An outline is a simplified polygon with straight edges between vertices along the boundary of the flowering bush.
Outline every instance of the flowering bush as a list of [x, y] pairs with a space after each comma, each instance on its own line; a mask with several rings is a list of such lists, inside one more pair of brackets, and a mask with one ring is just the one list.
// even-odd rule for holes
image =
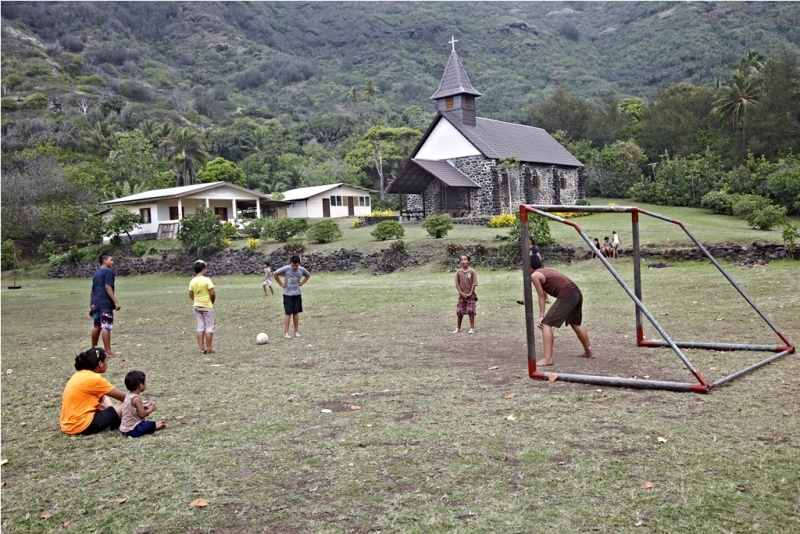
[[514, 215], [506, 213], [492, 217], [489, 222], [489, 228], [499, 228], [512, 227], [518, 218]]

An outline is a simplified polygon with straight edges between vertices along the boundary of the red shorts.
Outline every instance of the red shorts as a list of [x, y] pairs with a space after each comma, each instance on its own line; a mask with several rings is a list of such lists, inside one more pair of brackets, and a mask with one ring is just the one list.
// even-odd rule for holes
[[476, 312], [476, 301], [469, 301], [459, 300], [457, 304], [457, 316], [461, 317], [465, 315], [471, 316], [475, 316]]

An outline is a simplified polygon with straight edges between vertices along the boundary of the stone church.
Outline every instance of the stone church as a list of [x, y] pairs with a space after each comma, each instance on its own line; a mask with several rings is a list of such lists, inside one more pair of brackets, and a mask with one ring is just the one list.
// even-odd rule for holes
[[430, 99], [436, 102], [438, 113], [387, 192], [401, 195], [401, 215], [415, 218], [444, 213], [457, 217], [470, 216], [489, 216], [505, 213], [517, 213], [519, 204], [558, 205], [573, 205], [577, 199], [584, 197], [583, 164], [543, 129], [482, 118], [476, 115], [476, 98], [482, 96], [472, 85], [455, 51], [454, 40], [451, 54], [437, 91]]

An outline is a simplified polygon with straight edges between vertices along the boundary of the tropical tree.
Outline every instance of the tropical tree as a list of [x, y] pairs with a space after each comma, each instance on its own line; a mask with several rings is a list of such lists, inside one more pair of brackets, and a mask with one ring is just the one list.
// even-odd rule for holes
[[349, 106], [353, 107], [357, 105], [359, 100], [359, 96], [357, 88], [354, 86], [352, 86], [346, 95], [347, 102]]
[[114, 149], [115, 143], [115, 129], [105, 121], [100, 121], [89, 128], [83, 138], [84, 142], [90, 150], [99, 155], [104, 156], [108, 155], [110, 151]]
[[744, 148], [746, 141], [746, 124], [747, 112], [758, 106], [762, 94], [763, 80], [760, 76], [745, 76], [741, 71], [736, 70], [726, 84], [720, 87], [717, 93], [717, 99], [714, 104], [712, 111], [725, 120], [729, 120], [734, 132], [740, 122], [742, 126], [742, 142]]
[[422, 135], [418, 130], [407, 128], [392, 128], [384, 126], [373, 126], [357, 143], [354, 149], [345, 156], [345, 161], [352, 165], [362, 185], [373, 186], [369, 183], [371, 176], [379, 185], [380, 198], [383, 199], [388, 177], [393, 177], [408, 157]]
[[362, 92], [362, 97], [363, 101], [374, 105], [377, 101], [377, 95], [381, 92], [374, 84], [373, 79], [368, 79], [363, 87]]
[[173, 130], [169, 136], [160, 143], [165, 150], [167, 156], [172, 162], [173, 169], [176, 175], [176, 186], [193, 185], [196, 179], [196, 166], [204, 167], [209, 157], [202, 137], [197, 131], [182, 127]]

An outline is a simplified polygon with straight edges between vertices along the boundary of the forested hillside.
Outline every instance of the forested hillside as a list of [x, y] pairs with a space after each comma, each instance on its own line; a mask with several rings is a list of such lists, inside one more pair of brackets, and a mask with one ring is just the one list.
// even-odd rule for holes
[[[392, 178], [434, 113], [429, 97], [435, 91], [449, 54], [451, 37], [474, 86], [483, 94], [476, 104], [480, 116], [542, 126], [559, 138], [587, 165], [590, 193], [634, 197], [658, 202], [700, 205], [702, 197], [715, 189], [727, 195], [717, 209], [730, 212], [743, 194], [756, 197], [790, 214], [800, 210], [797, 157], [800, 143], [797, 52], [800, 47], [800, 3], [547, 2], [336, 3], [330, 2], [3, 2], [2, 9], [2, 67], [3, 237], [34, 251], [43, 244], [94, 240], [103, 230], [85, 222], [99, 200], [156, 187], [222, 179], [270, 192], [306, 185], [346, 181], [372, 187], [379, 171]], [[373, 163], [376, 146], [387, 152], [380, 170]]]

